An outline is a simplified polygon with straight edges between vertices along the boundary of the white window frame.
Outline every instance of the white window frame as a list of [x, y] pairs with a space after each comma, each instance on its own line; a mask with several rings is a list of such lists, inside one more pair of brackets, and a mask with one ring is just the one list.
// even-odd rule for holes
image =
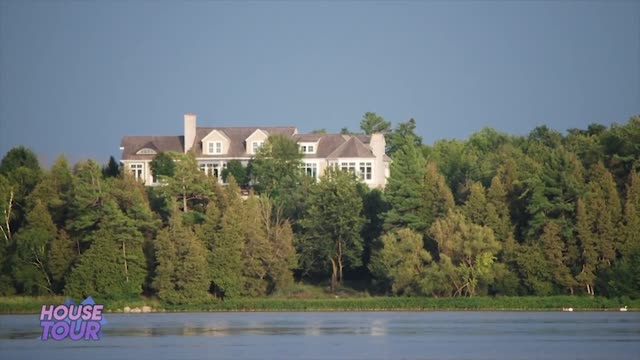
[[312, 177], [316, 179], [318, 178], [318, 164], [314, 162], [304, 162], [300, 165], [304, 175]]
[[144, 181], [145, 179], [145, 168], [144, 163], [130, 163], [129, 166], [129, 170], [132, 175], [136, 180], [140, 181]]
[[252, 152], [253, 154], [257, 154], [258, 150], [263, 146], [264, 142], [265, 141], [253, 141], [252, 144]]
[[372, 168], [373, 170], [372, 162], [360, 162], [358, 168], [359, 166], [359, 170], [358, 174], [361, 180], [365, 181], [369, 181], [372, 180]]
[[207, 143], [207, 153], [210, 154], [221, 154], [223, 153], [222, 148], [222, 142], [216, 141], [212, 141]]

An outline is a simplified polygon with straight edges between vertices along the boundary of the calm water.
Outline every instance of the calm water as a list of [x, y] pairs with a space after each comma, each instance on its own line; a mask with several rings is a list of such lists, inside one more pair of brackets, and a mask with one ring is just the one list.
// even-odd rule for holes
[[359, 312], [355, 313], [208, 313], [154, 314], [107, 314], [103, 337], [99, 342], [79, 341], [40, 341], [38, 315], [20, 315], [0, 316], [0, 359], [143, 359], [445, 359], [640, 359], [640, 313], [597, 312]]

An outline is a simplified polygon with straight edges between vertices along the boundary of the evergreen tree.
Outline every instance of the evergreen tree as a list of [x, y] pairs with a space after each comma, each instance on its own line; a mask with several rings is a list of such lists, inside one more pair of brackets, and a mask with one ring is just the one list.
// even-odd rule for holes
[[47, 268], [49, 273], [50, 273], [54, 292], [59, 294], [64, 289], [66, 277], [69, 275], [71, 268], [78, 255], [76, 244], [73, 242], [64, 230], [59, 230], [57, 235], [52, 241], [48, 250], [48, 264]]
[[20, 289], [25, 293], [33, 295], [37, 295], [45, 293], [53, 293], [53, 288], [51, 278], [47, 270], [47, 249], [49, 245], [57, 235], [57, 230], [44, 204], [38, 201], [33, 209], [27, 214], [26, 225], [16, 236], [16, 250], [14, 264], [15, 278]]
[[56, 160], [49, 171], [44, 174], [41, 180], [30, 195], [28, 200], [29, 206], [34, 206], [36, 201], [40, 201], [47, 205], [52, 218], [55, 224], [60, 227], [64, 226], [65, 220], [69, 218], [69, 211], [72, 201], [74, 179], [67, 160], [62, 154]]
[[112, 155], [111, 155], [107, 164], [102, 170], [103, 176], [106, 178], [111, 178], [120, 176], [121, 170], [121, 168], [119, 164]]
[[426, 171], [424, 159], [412, 141], [409, 141], [397, 151], [391, 164], [390, 175], [385, 191], [385, 197], [389, 204], [389, 210], [384, 215], [385, 222], [384, 229], [404, 228], [406, 227], [419, 232], [424, 232], [428, 225], [424, 216], [425, 210], [421, 195], [424, 188], [425, 174]]
[[363, 116], [360, 123], [360, 127], [365, 134], [369, 135], [373, 133], [387, 133], [390, 131], [391, 123], [387, 121], [382, 117], [372, 112], [366, 112]]
[[208, 279], [214, 294], [221, 298], [232, 298], [240, 295], [245, 286], [245, 280], [243, 276], [243, 258], [245, 230], [244, 226], [245, 218], [242, 201], [239, 194], [239, 189], [232, 176], [224, 193], [224, 212], [212, 201], [207, 208], [204, 222], [199, 230], [199, 237], [203, 240], [208, 252]]
[[621, 250], [624, 256], [631, 253], [635, 249], [640, 247], [640, 176], [635, 171], [630, 174], [626, 192], [626, 199], [624, 209], [623, 225], [621, 232], [622, 243]]
[[577, 203], [576, 218], [576, 233], [580, 244], [581, 252], [581, 272], [576, 276], [576, 280], [582, 285], [585, 286], [586, 290], [589, 295], [595, 295], [594, 288], [595, 276], [596, 268], [598, 264], [598, 252], [596, 240], [591, 226], [592, 222], [587, 213], [584, 201], [582, 199], [578, 199]]
[[545, 250], [546, 259], [549, 266], [555, 283], [562, 288], [568, 289], [572, 295], [574, 292], [574, 288], [577, 284], [571, 273], [569, 268], [567, 265], [566, 252], [563, 241], [560, 234], [561, 228], [559, 225], [554, 222], [550, 221], [544, 228], [540, 241]]
[[205, 247], [197, 238], [194, 232], [182, 223], [182, 216], [175, 205], [167, 228], [161, 230], [155, 240], [155, 246], [157, 266], [153, 286], [157, 291], [158, 296], [162, 301], [172, 304], [198, 303], [207, 300], [210, 280], [207, 274], [207, 261]]
[[135, 220], [130, 218], [119, 209], [115, 201], [110, 200], [105, 203], [103, 216], [95, 233], [89, 249], [82, 254], [78, 263], [73, 269], [66, 282], [65, 291], [67, 295], [77, 297], [90, 295], [116, 299], [136, 297], [141, 294], [144, 281], [147, 274], [147, 266], [143, 249], [144, 237], [138, 229]]

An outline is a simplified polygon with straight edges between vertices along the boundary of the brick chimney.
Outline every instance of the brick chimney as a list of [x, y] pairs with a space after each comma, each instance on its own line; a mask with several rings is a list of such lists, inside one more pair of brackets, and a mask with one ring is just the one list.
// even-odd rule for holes
[[184, 116], [184, 152], [186, 153], [193, 147], [195, 139], [196, 133], [196, 114], [192, 113], [185, 113]]

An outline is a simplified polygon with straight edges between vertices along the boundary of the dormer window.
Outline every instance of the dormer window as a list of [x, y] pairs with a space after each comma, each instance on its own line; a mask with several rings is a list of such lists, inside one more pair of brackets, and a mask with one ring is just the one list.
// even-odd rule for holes
[[207, 145], [208, 146], [207, 153], [210, 154], [222, 154], [222, 142], [208, 142]]
[[301, 152], [304, 154], [314, 154], [315, 152], [315, 144], [301, 144], [300, 147]]
[[259, 149], [263, 144], [265, 142], [261, 141], [256, 141], [252, 142], [252, 148], [253, 154], [257, 154], [257, 153]]
[[154, 150], [149, 148], [144, 148], [142, 149], [138, 150], [136, 154], [141, 155], [155, 155], [158, 153]]

